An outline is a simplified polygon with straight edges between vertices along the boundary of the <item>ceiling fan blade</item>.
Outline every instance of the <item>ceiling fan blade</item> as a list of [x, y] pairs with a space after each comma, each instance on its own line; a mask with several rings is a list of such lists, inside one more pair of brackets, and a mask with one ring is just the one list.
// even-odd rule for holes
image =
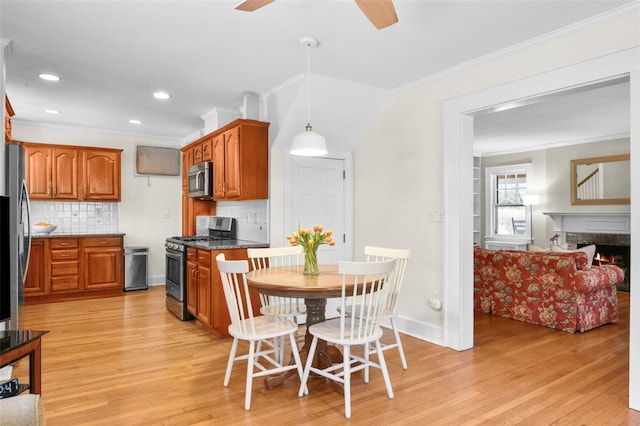
[[254, 11], [276, 0], [246, 0], [236, 6], [235, 9], [243, 11], [250, 11], [248, 12]]
[[358, 6], [376, 28], [381, 29], [396, 23], [398, 20], [392, 0], [355, 0]]

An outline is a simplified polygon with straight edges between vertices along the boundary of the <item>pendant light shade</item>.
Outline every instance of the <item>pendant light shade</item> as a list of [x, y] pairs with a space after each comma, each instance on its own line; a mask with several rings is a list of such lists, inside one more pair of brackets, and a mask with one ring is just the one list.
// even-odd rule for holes
[[312, 131], [312, 127], [310, 123], [310, 48], [318, 45], [317, 40], [311, 37], [304, 37], [299, 41], [307, 47], [307, 124], [304, 131], [294, 137], [290, 154], [298, 156], [322, 156], [328, 153], [324, 136]]
[[327, 154], [326, 142], [324, 136], [312, 131], [311, 125], [307, 124], [304, 132], [299, 134], [294, 137], [290, 154], [298, 156], [321, 156]]

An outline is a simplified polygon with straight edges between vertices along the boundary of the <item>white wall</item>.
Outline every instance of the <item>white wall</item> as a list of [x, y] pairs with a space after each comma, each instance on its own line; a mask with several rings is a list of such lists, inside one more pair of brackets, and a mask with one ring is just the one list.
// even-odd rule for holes
[[[623, 138], [597, 142], [544, 149], [510, 154], [486, 156], [481, 158], [482, 196], [482, 212], [486, 211], [485, 195], [484, 168], [489, 167], [513, 164], [532, 163], [532, 175], [529, 180], [530, 192], [539, 195], [539, 205], [533, 206], [534, 228], [534, 244], [543, 247], [547, 246], [554, 229], [552, 220], [542, 212], [568, 212], [587, 211], [610, 212], [629, 212], [629, 205], [571, 206], [570, 183], [570, 161], [575, 159], [630, 153], [629, 138]], [[483, 221], [482, 236], [486, 234], [485, 224]]]
[[[166, 177], [134, 177], [135, 145], [169, 146], [180, 148], [181, 142], [109, 133], [92, 129], [36, 126], [21, 122], [13, 122], [13, 138], [22, 141], [55, 144], [91, 146], [123, 149], [122, 156], [122, 200], [118, 206], [118, 231], [125, 233], [125, 246], [145, 246], [149, 248], [149, 274], [150, 284], [164, 284], [165, 264], [164, 242], [167, 237], [181, 234], [181, 179]], [[167, 218], [160, 217], [163, 211], [169, 213]]]
[[434, 293], [443, 294], [445, 286], [443, 252], [447, 238], [454, 238], [453, 245], [459, 244], [456, 235], [445, 235], [443, 223], [429, 221], [430, 209], [443, 209], [446, 194], [443, 155], [443, 104], [448, 99], [584, 60], [640, 45], [640, 12], [637, 7], [606, 19], [576, 28], [469, 65], [400, 91], [389, 98], [382, 112], [372, 124], [354, 154], [354, 201], [355, 250], [366, 244], [378, 244], [412, 249], [412, 258], [408, 265], [402, 294], [399, 301], [399, 313], [408, 320], [401, 326], [412, 333], [441, 344], [445, 341], [443, 335], [444, 311], [432, 311], [426, 301]]

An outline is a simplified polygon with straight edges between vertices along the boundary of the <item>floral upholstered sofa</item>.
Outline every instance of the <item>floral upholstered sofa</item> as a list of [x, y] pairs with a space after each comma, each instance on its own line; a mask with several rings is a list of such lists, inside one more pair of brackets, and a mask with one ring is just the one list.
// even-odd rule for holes
[[545, 326], [568, 332], [583, 332], [605, 324], [615, 322], [618, 318], [618, 304], [616, 285], [624, 280], [624, 272], [618, 266], [610, 265], [587, 268], [588, 260], [587, 254], [583, 252], [561, 253], [490, 250], [474, 246], [474, 309], [486, 313]]

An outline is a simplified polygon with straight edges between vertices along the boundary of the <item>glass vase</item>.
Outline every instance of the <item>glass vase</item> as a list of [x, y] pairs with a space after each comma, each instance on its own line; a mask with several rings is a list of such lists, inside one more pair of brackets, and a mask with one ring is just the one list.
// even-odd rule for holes
[[304, 252], [305, 256], [305, 261], [304, 266], [303, 273], [309, 275], [315, 275], [319, 274], [318, 266], [317, 253], [317, 248], [311, 247], [309, 248], [305, 248]]

